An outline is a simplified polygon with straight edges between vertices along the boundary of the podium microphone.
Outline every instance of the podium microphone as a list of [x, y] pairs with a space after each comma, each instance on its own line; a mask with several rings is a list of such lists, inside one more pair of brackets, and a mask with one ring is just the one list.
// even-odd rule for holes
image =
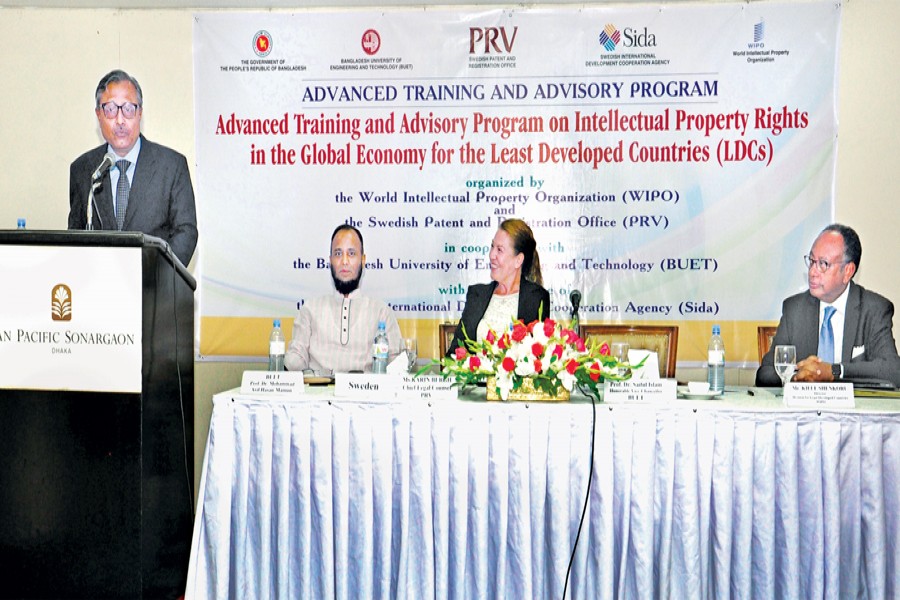
[[101, 179], [103, 175], [116, 161], [116, 155], [111, 152], [107, 152], [100, 164], [92, 174], [92, 179], [91, 186], [89, 191], [86, 209], [86, 221], [85, 230], [89, 231], [93, 231], [93, 215], [94, 195], [96, 190], [101, 184]]
[[116, 161], [116, 155], [111, 152], [107, 152], [99, 166], [95, 170], [92, 175], [92, 181], [96, 181], [100, 179], [103, 175]]

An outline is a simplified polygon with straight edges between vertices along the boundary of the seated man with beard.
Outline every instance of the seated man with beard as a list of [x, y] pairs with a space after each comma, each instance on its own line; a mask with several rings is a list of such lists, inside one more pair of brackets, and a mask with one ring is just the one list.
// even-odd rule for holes
[[332, 279], [337, 293], [316, 298], [304, 304], [294, 322], [292, 339], [285, 356], [285, 365], [288, 370], [311, 370], [317, 375], [328, 375], [339, 372], [370, 371], [373, 363], [372, 348], [379, 322], [384, 320], [390, 349], [390, 361], [400, 353], [401, 333], [394, 313], [383, 301], [364, 296], [358, 290], [365, 263], [362, 235], [356, 227], [344, 224], [337, 227], [332, 234], [330, 258]]

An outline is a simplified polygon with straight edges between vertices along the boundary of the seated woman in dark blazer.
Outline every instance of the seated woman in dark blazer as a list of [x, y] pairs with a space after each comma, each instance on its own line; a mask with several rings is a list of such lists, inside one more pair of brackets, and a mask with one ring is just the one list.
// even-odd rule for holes
[[493, 239], [490, 254], [491, 283], [470, 285], [468, 289], [465, 308], [447, 352], [448, 356], [452, 355], [457, 347], [465, 347], [463, 328], [470, 339], [483, 339], [490, 328], [499, 333], [507, 331], [511, 322], [521, 318], [526, 324], [540, 317], [544, 319], [550, 317], [550, 301], [548, 291], [542, 287], [542, 278], [536, 243], [531, 228], [521, 219], [508, 219], [501, 224]]

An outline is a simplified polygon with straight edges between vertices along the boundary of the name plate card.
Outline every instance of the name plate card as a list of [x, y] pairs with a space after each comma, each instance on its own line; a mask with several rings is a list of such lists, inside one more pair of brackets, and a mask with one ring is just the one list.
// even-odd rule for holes
[[335, 397], [377, 402], [412, 399], [419, 400], [455, 399], [458, 393], [458, 389], [451, 387], [453, 382], [438, 376], [426, 376], [414, 377], [410, 375], [374, 374], [367, 373], [359, 374], [337, 373], [335, 377]]
[[672, 379], [661, 379], [657, 380], [604, 381], [604, 403], [645, 403], [649, 404], [668, 403], [676, 397], [676, 381]]
[[789, 382], [784, 389], [784, 404], [789, 407], [808, 408], [855, 408], [855, 401], [852, 383], [813, 383]]
[[401, 376], [397, 375], [364, 373], [336, 373], [334, 393], [335, 397], [370, 401], [375, 402], [385, 402], [394, 400]]
[[299, 396], [304, 393], [304, 386], [303, 373], [299, 371], [284, 371], [280, 372], [272, 371], [248, 371], [243, 372], [240, 392], [245, 395]]
[[456, 400], [458, 397], [458, 388], [453, 386], [453, 381], [438, 375], [434, 375], [414, 377], [406, 375], [402, 377], [401, 387], [398, 391], [398, 397], [403, 398], [421, 399], [426, 401], [439, 400]]

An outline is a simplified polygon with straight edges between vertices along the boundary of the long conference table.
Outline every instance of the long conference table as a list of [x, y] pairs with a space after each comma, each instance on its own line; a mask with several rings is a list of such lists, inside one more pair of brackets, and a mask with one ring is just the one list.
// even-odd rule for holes
[[790, 410], [769, 390], [738, 388], [718, 400], [597, 405], [592, 484], [577, 549], [571, 556], [584, 505], [590, 465], [593, 405], [583, 397], [564, 404], [485, 402], [483, 389], [454, 400], [381, 403], [334, 398], [333, 388], [310, 388], [302, 400], [241, 396], [238, 389], [216, 395], [199, 494], [186, 599], [493, 599], [562, 599], [604, 598], [865, 598], [900, 598], [900, 399], [858, 398], [855, 410]]

